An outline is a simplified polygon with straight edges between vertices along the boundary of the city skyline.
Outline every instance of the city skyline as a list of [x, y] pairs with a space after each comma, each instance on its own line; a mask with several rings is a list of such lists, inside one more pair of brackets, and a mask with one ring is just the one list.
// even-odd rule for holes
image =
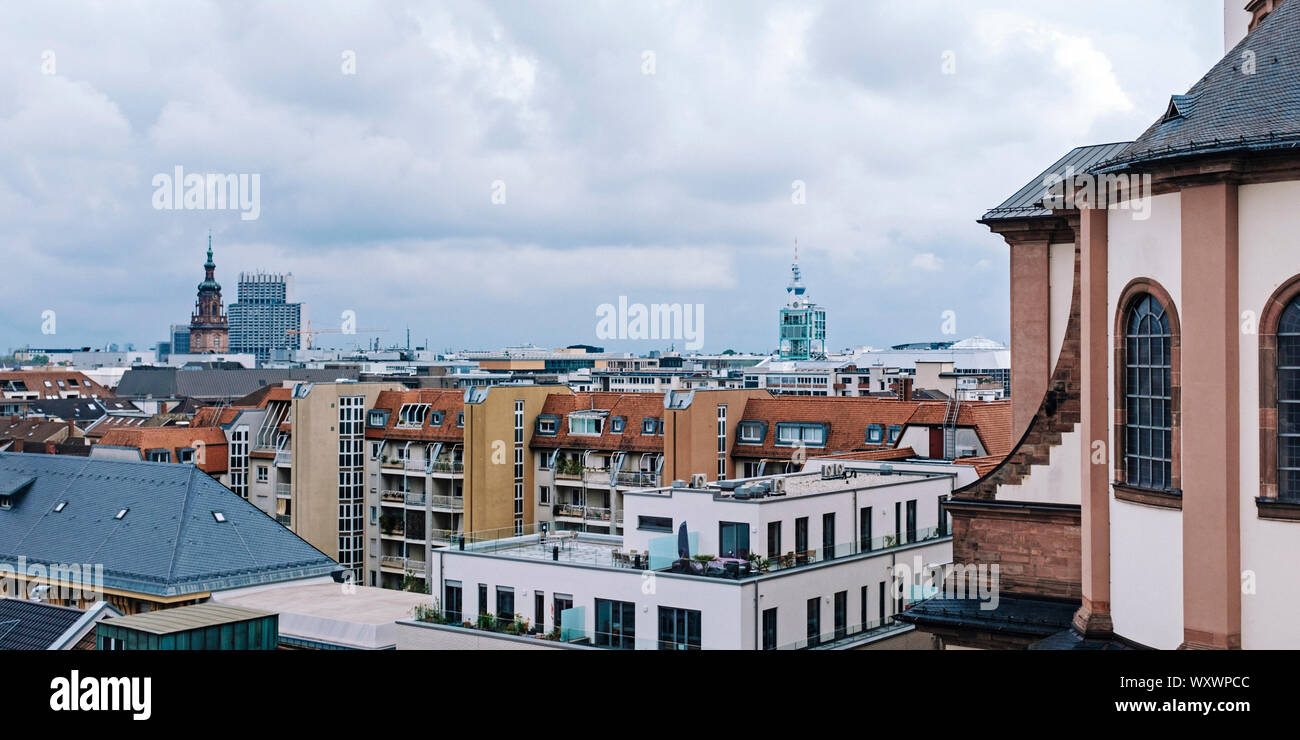
[[[14, 145], [0, 161], [0, 227], [16, 271], [41, 271], [66, 259], [59, 296], [35, 283], [20, 285], [0, 312], [0, 347], [155, 344], [192, 302], [192, 267], [210, 228], [227, 278], [244, 271], [293, 272], [319, 327], [353, 310], [360, 326], [384, 326], [438, 348], [588, 343], [640, 354], [670, 343], [596, 341], [597, 306], [617, 302], [704, 304], [709, 314], [704, 350], [769, 350], [792, 246], [797, 238], [811, 293], [831, 312], [827, 349], [971, 336], [1008, 337], [1005, 248], [972, 219], [1071, 145], [1128, 139], [1222, 52], [1214, 3], [1109, 4], [1134, 18], [1130, 25], [1015, 1], [977, 9], [827, 3], [797, 10], [776, 4], [741, 13], [728, 6], [649, 6], [633, 11], [597, 6], [574, 16], [509, 5], [369, 14], [326, 6], [311, 29], [297, 28], [289, 9], [258, 8], [233, 25], [216, 4], [160, 11], [150, 23], [198, 28], [183, 44], [94, 8], [74, 18], [38, 8], [2, 31], [13, 50], [0, 88], [14, 104], [0, 115], [0, 127]], [[186, 211], [183, 173], [229, 174], [258, 208]], [[299, 51], [284, 58], [256, 40], [281, 35]], [[107, 40], [129, 39], [144, 52], [120, 59]], [[955, 335], [941, 332], [946, 310], [958, 319]], [[1155, 24], [1171, 31], [1154, 40], [1139, 31]], [[43, 334], [45, 311], [54, 311], [56, 333]]]

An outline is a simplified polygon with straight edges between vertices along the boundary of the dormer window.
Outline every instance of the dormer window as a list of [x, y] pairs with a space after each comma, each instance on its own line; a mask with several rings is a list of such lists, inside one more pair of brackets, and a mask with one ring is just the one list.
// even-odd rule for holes
[[536, 424], [536, 430], [537, 434], [549, 436], [554, 436], [557, 432], [557, 418], [553, 416], [538, 416]]
[[884, 437], [884, 430], [882, 426], [877, 424], [873, 424], [866, 427], [866, 444], [882, 444]]
[[598, 416], [573, 414], [569, 418], [569, 433], [575, 435], [588, 435], [593, 436], [602, 434], [603, 430], [603, 423], [604, 419]]
[[762, 422], [748, 421], [744, 421], [739, 424], [738, 433], [739, 439], [741, 443], [750, 444], [761, 444], [765, 436], [765, 426]]
[[411, 403], [400, 406], [397, 424], [398, 428], [418, 428], [422, 427], [430, 409], [430, 404], [424, 403]]

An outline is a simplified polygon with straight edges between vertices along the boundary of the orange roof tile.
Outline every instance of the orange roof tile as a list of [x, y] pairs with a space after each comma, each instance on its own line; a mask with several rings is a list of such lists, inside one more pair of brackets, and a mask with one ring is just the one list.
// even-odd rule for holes
[[[664, 393], [653, 393], [584, 392], [572, 394], [553, 394], [548, 396], [540, 414], [560, 417], [555, 435], [533, 434], [531, 446], [550, 449], [559, 448], [575, 448], [614, 451], [645, 452], [663, 452], [663, 435], [645, 435], [641, 433], [643, 419], [648, 418], [661, 419], [664, 415]], [[569, 433], [568, 415], [573, 412], [590, 410], [608, 411], [608, 417], [600, 435], [574, 435]], [[613, 417], [621, 417], [625, 420], [622, 432], [613, 432]]]
[[196, 466], [208, 473], [226, 472], [227, 466], [227, 441], [223, 431], [218, 427], [209, 426], [196, 428], [186, 427], [147, 427], [111, 429], [104, 434], [100, 441], [100, 445], [136, 448], [144, 458], [149, 450], [164, 449], [174, 452], [181, 448], [198, 448], [201, 444], [204, 452]]
[[[456, 443], [463, 442], [463, 428], [457, 425], [458, 417], [464, 408], [463, 390], [416, 389], [412, 390], [386, 390], [379, 393], [371, 410], [384, 410], [389, 412], [386, 426], [382, 429], [367, 428], [365, 436], [369, 439], [394, 439], [451, 442]], [[398, 428], [399, 412], [403, 405], [414, 403], [430, 404], [429, 412], [420, 428]], [[432, 425], [435, 411], [442, 411], [441, 425]]]

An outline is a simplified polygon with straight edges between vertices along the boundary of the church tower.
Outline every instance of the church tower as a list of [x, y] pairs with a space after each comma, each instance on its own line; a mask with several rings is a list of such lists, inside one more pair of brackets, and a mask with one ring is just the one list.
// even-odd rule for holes
[[195, 353], [229, 353], [229, 331], [227, 319], [223, 309], [220, 283], [216, 282], [214, 276], [215, 268], [210, 234], [205, 269], [205, 279], [199, 284], [195, 311], [192, 315], [190, 329], [190, 352]]

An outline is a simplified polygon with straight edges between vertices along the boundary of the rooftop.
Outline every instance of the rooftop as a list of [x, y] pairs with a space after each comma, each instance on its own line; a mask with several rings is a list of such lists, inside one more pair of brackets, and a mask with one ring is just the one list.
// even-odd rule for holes
[[219, 603], [279, 614], [279, 631], [282, 642], [318, 643], [362, 649], [386, 649], [396, 645], [395, 621], [413, 616], [417, 606], [428, 605], [432, 597], [426, 594], [363, 586], [344, 587], [334, 583], [311, 583], [299, 585], [291, 584], [216, 597]]
[[329, 575], [341, 566], [260, 510], [193, 466], [58, 456], [0, 453], [0, 488], [11, 493], [12, 508], [0, 509], [0, 563], [16, 563], [20, 557], [41, 564], [92, 563], [103, 564], [103, 588], [157, 596], [202, 594], [225, 589]]
[[273, 616], [274, 613], [211, 602], [204, 603], [106, 619], [101, 623], [107, 626], [119, 627], [152, 634], [163, 635]]

